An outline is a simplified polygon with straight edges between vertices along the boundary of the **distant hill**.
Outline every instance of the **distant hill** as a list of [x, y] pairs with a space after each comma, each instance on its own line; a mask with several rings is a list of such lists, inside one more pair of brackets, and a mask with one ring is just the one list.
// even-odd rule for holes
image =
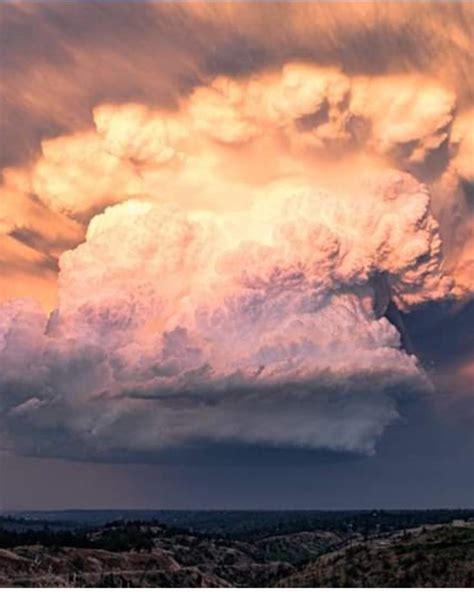
[[443, 526], [435, 529], [423, 528], [414, 532], [400, 533], [391, 537], [379, 537], [363, 542], [353, 543], [342, 549], [322, 556], [295, 573], [279, 581], [277, 585], [284, 587], [429, 587], [474, 588], [474, 527]]
[[80, 510], [19, 512], [0, 515], [0, 528], [19, 530], [48, 527], [55, 530], [102, 526], [114, 521], [140, 521], [147, 522], [155, 520], [170, 527], [184, 528], [195, 532], [244, 539], [318, 530], [345, 533], [361, 533], [386, 532], [415, 527], [423, 524], [448, 523], [455, 519], [474, 519], [474, 509], [387, 510], [374, 509], [372, 510], [344, 510], [332, 511], [310, 510], [274, 511], [228, 510]]

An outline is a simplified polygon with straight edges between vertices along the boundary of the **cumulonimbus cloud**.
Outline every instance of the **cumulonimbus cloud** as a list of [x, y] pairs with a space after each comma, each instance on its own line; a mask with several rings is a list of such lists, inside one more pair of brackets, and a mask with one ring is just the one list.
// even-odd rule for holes
[[[58, 305], [49, 317], [31, 300], [10, 301], [0, 308], [1, 447], [26, 453], [106, 457], [120, 451], [152, 452], [198, 441], [261, 443], [372, 453], [378, 436], [398, 417], [397, 400], [402, 395], [430, 391], [429, 381], [414, 356], [402, 350], [398, 332], [383, 315], [391, 299], [404, 311], [429, 301], [463, 297], [473, 292], [465, 269], [473, 259], [455, 244], [443, 246], [441, 237], [459, 228], [464, 234], [471, 223], [469, 211], [457, 218], [441, 208], [469, 177], [465, 111], [457, 112], [457, 93], [426, 76], [349, 74], [330, 66], [290, 63], [250, 77], [220, 76], [181, 99], [177, 110], [165, 111], [136, 103], [97, 105], [93, 112], [95, 128], [43, 142], [42, 155], [23, 172], [21, 192], [31, 193], [56, 217], [69, 221], [68, 241], [81, 224], [88, 225], [84, 242], [60, 255]], [[440, 176], [438, 160], [446, 158], [451, 182]]]
[[236, 212], [190, 211], [177, 206], [134, 200], [110, 207], [91, 221], [85, 243], [61, 256], [59, 308], [48, 318], [30, 301], [16, 301], [2, 307], [2, 420], [4, 444], [31, 453], [31, 431], [43, 435], [33, 440], [43, 454], [57, 452], [61, 442], [64, 454], [94, 453], [101, 455], [124, 449], [148, 452], [195, 441], [229, 441], [372, 452], [377, 436], [397, 417], [396, 400], [400, 394], [429, 391], [429, 382], [414, 357], [401, 350], [399, 334], [382, 315], [391, 293], [403, 307], [450, 291], [450, 281], [443, 276], [437, 225], [429, 213], [427, 189], [406, 173], [392, 172], [368, 181], [348, 195], [315, 190], [313, 186], [272, 185], [250, 208]]

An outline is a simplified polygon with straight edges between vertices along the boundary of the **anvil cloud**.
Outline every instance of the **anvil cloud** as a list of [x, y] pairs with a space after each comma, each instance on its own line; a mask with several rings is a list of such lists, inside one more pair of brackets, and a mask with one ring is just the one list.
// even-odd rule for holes
[[[469, 300], [474, 292], [473, 213], [467, 189], [473, 180], [471, 92], [458, 74], [469, 46], [464, 27], [471, 14], [460, 8], [445, 11], [452, 28], [450, 41], [442, 34], [439, 40], [449, 48], [435, 75], [428, 43], [402, 68], [392, 53], [375, 71], [359, 49], [352, 67], [330, 42], [318, 52], [299, 51], [294, 38], [308, 45], [309, 32], [302, 30], [305, 7], [283, 6], [292, 19], [286, 24], [298, 58], [278, 54], [241, 72], [223, 66], [174, 96], [172, 106], [147, 97], [120, 98], [111, 87], [86, 108], [93, 125], [76, 124], [41, 141], [41, 152], [4, 170], [0, 243], [5, 270], [5, 299], [0, 305], [0, 448], [18, 453], [85, 458], [114, 458], [204, 442], [236, 442], [372, 453], [385, 428], [400, 417], [399, 403], [403, 398], [429, 396], [434, 387], [418, 359], [403, 348], [399, 330], [384, 316], [390, 304], [406, 312], [426, 303]], [[192, 25], [193, 31], [230, 27], [229, 15], [213, 5], [167, 7], [147, 3], [136, 8]], [[251, 39], [265, 5], [245, 5], [237, 20]], [[387, 9], [388, 46], [397, 37], [400, 23], [413, 8]], [[327, 26], [342, 34], [349, 27], [336, 9], [337, 27], [327, 14], [314, 28]], [[154, 76], [165, 86], [177, 75], [165, 69]], [[184, 73], [185, 41], [175, 51]], [[78, 63], [87, 58], [77, 46], [69, 49]], [[47, 10], [26, 4], [49, 22]], [[28, 11], [17, 6], [19, 22], [29, 18]], [[61, 87], [59, 105], [73, 93]], [[429, 32], [435, 25], [427, 17], [424, 25]], [[107, 63], [116, 64], [114, 50]]]

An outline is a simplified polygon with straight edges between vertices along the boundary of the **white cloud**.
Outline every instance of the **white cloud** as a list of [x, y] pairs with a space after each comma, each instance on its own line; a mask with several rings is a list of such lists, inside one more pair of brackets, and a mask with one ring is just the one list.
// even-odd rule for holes
[[[434, 262], [438, 259], [437, 228], [427, 212], [427, 191], [408, 175], [394, 173], [349, 195], [282, 186], [274, 188], [249, 210], [231, 213], [190, 212], [174, 206], [132, 201], [111, 207], [91, 221], [85, 243], [61, 256], [59, 308], [48, 321], [31, 302], [15, 301], [2, 307], [1, 361], [4, 442], [25, 452], [34, 441], [43, 454], [108, 455], [124, 449], [147, 453], [196, 441], [226, 441], [372, 452], [378, 435], [397, 417], [396, 401], [399, 394], [424, 391], [430, 387], [415, 358], [401, 350], [398, 332], [380, 313], [374, 282], [384, 282], [402, 304], [430, 297], [437, 277], [437, 290], [449, 289]], [[425, 260], [431, 261], [427, 280]]]

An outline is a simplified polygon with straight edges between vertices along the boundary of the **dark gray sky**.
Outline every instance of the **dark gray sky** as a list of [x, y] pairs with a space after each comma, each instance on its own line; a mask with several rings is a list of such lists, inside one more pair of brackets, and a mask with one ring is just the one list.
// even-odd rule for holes
[[59, 460], [20, 458], [3, 458], [0, 462], [2, 482], [2, 509], [120, 508], [243, 509], [305, 509], [473, 507], [474, 499], [472, 416], [461, 425], [449, 425], [441, 418], [421, 421], [415, 412], [406, 425], [389, 428], [379, 444], [377, 454], [371, 457], [350, 457], [291, 451], [234, 450], [220, 459], [215, 451], [210, 450], [207, 462], [200, 461], [149, 465], [84, 463]]

